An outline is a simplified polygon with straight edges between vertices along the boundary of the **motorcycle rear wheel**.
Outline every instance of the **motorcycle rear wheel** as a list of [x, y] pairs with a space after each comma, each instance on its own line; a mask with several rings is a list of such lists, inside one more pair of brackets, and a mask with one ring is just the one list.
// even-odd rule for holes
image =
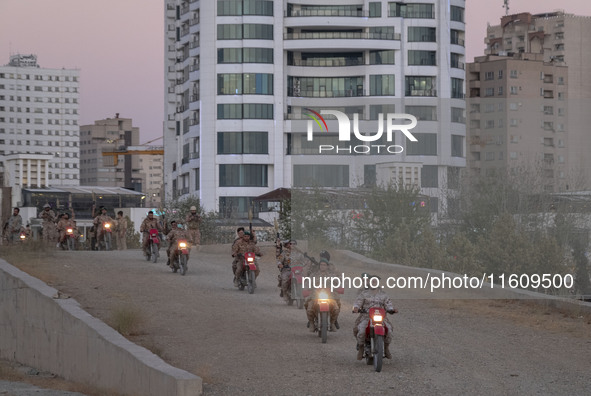
[[321, 337], [322, 343], [326, 343], [327, 342], [328, 322], [328, 312], [321, 312], [320, 317], [320, 325], [319, 334]]
[[376, 372], [381, 372], [384, 354], [384, 343], [383, 336], [381, 335], [376, 335], [375, 337], [374, 352], [373, 365]]

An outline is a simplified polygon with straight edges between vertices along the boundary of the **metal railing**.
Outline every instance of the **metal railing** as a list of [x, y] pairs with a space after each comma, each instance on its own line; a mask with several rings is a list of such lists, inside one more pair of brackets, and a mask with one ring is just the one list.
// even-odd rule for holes
[[296, 40], [319, 39], [345, 39], [349, 40], [354, 39], [387, 40], [400, 41], [401, 37], [400, 33], [380, 33], [358, 32], [303, 32], [298, 33], [284, 33], [284, 40]]

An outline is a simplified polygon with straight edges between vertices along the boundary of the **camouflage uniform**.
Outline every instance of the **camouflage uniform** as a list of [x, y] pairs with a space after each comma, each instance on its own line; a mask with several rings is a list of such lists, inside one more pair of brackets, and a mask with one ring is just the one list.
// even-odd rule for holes
[[[370, 308], [379, 307], [384, 309], [388, 312], [394, 310], [393, 304], [387, 294], [383, 290], [379, 289], [373, 290], [369, 289], [361, 292], [353, 305], [353, 309], [355, 307], [369, 311]], [[357, 342], [361, 350], [365, 342], [365, 333], [369, 320], [369, 313], [361, 313], [356, 323], [357, 325], [353, 330], [354, 335], [357, 339]], [[386, 316], [384, 323], [388, 330], [384, 340], [385, 345], [389, 345], [392, 339], [392, 325]]]
[[190, 244], [190, 236], [191, 236], [189, 232], [183, 229], [178, 228], [174, 228], [167, 233], [167, 240], [169, 245], [167, 250], [167, 254], [169, 258], [172, 267], [172, 263], [176, 258], [176, 253], [178, 252], [177, 248], [177, 244], [180, 239], [185, 239]]
[[126, 240], [126, 236], [128, 225], [127, 220], [125, 216], [121, 216], [116, 219], [117, 223], [116, 232], [115, 237], [116, 235], [117, 250], [127, 250]]
[[[143, 237], [142, 247], [144, 254], [147, 254], [147, 249], [149, 242], [149, 229], [156, 229], [161, 233], [161, 226], [159, 221], [155, 217], [149, 218], [151, 217], [146, 217], [140, 226], [140, 232], [142, 233]], [[160, 245], [157, 244], [159, 250]]]
[[95, 230], [99, 230], [97, 232], [97, 242], [100, 247], [100, 243], [104, 240], [104, 236], [105, 232], [104, 225], [106, 223], [111, 223], [111, 225], [112, 229], [114, 223], [112, 218], [106, 214], [101, 214], [95, 218], [93, 222], [95, 226]]
[[[317, 320], [319, 307], [317, 301], [318, 297], [318, 293], [324, 290], [328, 294], [329, 300], [330, 326], [330, 331], [336, 331], [335, 323], [337, 322], [340, 311], [340, 304], [337, 303], [337, 294], [334, 292], [330, 292], [330, 289], [319, 289], [313, 291], [306, 299], [304, 303], [310, 327], [310, 331], [312, 332], [318, 329], [318, 325]], [[335, 276], [335, 273], [327, 269], [324, 271], [320, 270], [315, 273], [313, 277], [316, 278], [330, 277]]]
[[42, 224], [43, 232], [43, 242], [55, 242], [57, 235], [55, 221], [56, 223], [56, 215], [54, 211], [48, 208], [44, 208], [37, 217], [43, 220]]
[[290, 280], [291, 270], [291, 266], [305, 265], [305, 259], [303, 255], [292, 247], [286, 247], [281, 254], [278, 259], [277, 265], [280, 271], [278, 278], [281, 289], [281, 295], [285, 301], [289, 302], [291, 298], [291, 285]]
[[190, 237], [190, 242], [196, 245], [200, 245], [200, 236], [201, 238], [199, 227], [201, 221], [201, 217], [196, 213], [191, 212], [187, 215], [185, 220], [185, 224], [187, 224]]
[[62, 218], [57, 224], [57, 230], [59, 233], [59, 241], [58, 241], [60, 244], [64, 242], [67, 234], [66, 235], [67, 228], [71, 228], [73, 231], [75, 226], [72, 219], [67, 218], [69, 219]]
[[8, 235], [7, 235], [9, 243], [13, 243], [18, 240], [19, 240], [21, 228], [22, 228], [22, 219], [18, 211], [14, 210], [18, 213], [10, 217], [8, 221], [8, 230], [7, 228]]
[[[259, 248], [254, 241], [250, 240], [250, 235], [245, 234], [243, 238], [235, 242], [232, 247], [232, 256], [238, 258], [238, 260], [243, 260], [244, 253], [250, 252], [254, 252], [258, 256], [263, 256]], [[235, 280], [240, 279], [243, 271], [242, 263], [238, 262], [236, 268], [235, 276]], [[258, 277], [260, 270], [258, 264], [255, 272], [255, 276]]]

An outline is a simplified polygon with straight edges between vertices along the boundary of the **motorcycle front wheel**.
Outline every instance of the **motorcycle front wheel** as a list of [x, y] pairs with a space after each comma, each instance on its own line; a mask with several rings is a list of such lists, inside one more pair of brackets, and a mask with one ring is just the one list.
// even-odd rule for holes
[[183, 254], [181, 254], [179, 258], [180, 264], [180, 271], [181, 275], [185, 275], [187, 270], [187, 256]]
[[68, 236], [67, 239], [67, 244], [68, 250], [72, 251], [75, 250], [74, 247], [74, 242], [73, 238]]
[[152, 243], [150, 248], [151, 250], [151, 256], [153, 263], [156, 263], [158, 258], [158, 249], [156, 244], [154, 243]]
[[381, 372], [384, 353], [384, 343], [383, 336], [381, 335], [376, 335], [375, 337], [374, 348], [374, 352], [373, 365], [376, 372]]
[[319, 334], [321, 337], [322, 343], [326, 343], [327, 342], [328, 322], [328, 312], [321, 312], [320, 316], [320, 323]]
[[255, 283], [255, 272], [253, 271], [249, 271], [247, 275], [247, 287], [249, 295], [254, 293]]

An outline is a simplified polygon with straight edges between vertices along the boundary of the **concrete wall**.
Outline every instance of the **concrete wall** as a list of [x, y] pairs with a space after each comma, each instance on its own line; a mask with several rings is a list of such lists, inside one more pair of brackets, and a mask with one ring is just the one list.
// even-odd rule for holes
[[21, 271], [0, 259], [0, 358], [15, 361], [56, 374], [68, 380], [91, 385], [107, 392], [115, 392], [125, 395], [158, 396], [167, 395], [186, 396], [202, 394], [202, 379], [187, 372], [171, 366], [149, 351], [129, 341], [104, 323], [84, 311], [75, 299], [54, 299], [57, 290]]

